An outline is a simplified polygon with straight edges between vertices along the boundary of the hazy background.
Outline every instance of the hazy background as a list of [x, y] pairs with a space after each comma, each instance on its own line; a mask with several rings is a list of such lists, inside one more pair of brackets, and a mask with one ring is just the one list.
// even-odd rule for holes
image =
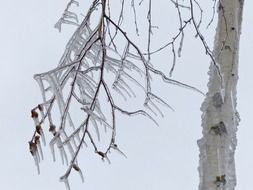
[[[0, 64], [1, 68], [0, 81], [1, 92], [0, 97], [0, 179], [0, 188], [10, 190], [29, 190], [33, 189], [42, 190], [56, 190], [65, 189], [64, 184], [58, 182], [59, 177], [64, 173], [66, 167], [62, 166], [58, 155], [59, 162], [53, 163], [52, 159], [47, 146], [44, 150], [46, 159], [41, 163], [41, 176], [37, 175], [35, 165], [28, 149], [28, 143], [33, 131], [33, 122], [30, 116], [30, 110], [42, 100], [39, 89], [33, 78], [33, 74], [49, 70], [56, 66], [73, 28], [66, 26], [66, 30], [59, 34], [53, 27], [65, 8], [67, 1], [56, 0], [52, 1], [48, 0], [40, 1], [33, 0], [16, 1], [5, 1], [1, 0], [0, 13], [1, 28], [0, 33]], [[123, 116], [118, 117], [118, 132], [117, 137], [119, 146], [128, 155], [127, 159], [116, 153], [111, 154], [111, 165], [102, 162], [100, 158], [91, 151], [84, 149], [79, 157], [85, 178], [85, 184], [81, 183], [80, 177], [73, 172], [70, 178], [72, 190], [95, 190], [100, 189], [109, 190], [157, 190], [172, 189], [176, 190], [189, 189], [197, 189], [199, 180], [197, 171], [198, 163], [198, 148], [196, 142], [201, 136], [201, 113], [199, 109], [204, 96], [188, 90], [157, 84], [156, 88], [167, 97], [167, 102], [174, 107], [175, 112], [165, 110], [165, 118], [158, 117], [159, 127], [154, 126], [153, 123], [141, 117], [136, 118]], [[240, 51], [240, 56], [238, 94], [238, 108], [241, 118], [238, 134], [238, 146], [236, 152], [236, 165], [238, 182], [237, 189], [251, 190], [251, 173], [253, 169], [252, 130], [253, 120], [252, 114], [253, 100], [252, 96], [253, 88], [251, 55], [253, 48], [252, 1], [245, 1]], [[174, 78], [189, 83], [206, 92], [207, 74], [210, 61], [204, 55], [199, 43], [193, 44], [190, 39], [183, 49], [184, 58], [178, 61]], [[166, 23], [173, 22], [173, 18], [161, 18]], [[213, 32], [210, 32], [208, 40], [212, 42]], [[160, 58], [161, 63], [165, 60]]]

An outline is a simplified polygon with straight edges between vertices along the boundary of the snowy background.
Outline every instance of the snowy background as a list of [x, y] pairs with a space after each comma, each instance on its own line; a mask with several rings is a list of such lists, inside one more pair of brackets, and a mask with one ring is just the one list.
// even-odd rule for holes
[[[33, 131], [33, 122], [30, 116], [30, 110], [42, 100], [39, 89], [33, 78], [33, 74], [49, 70], [55, 67], [63, 51], [68, 38], [73, 30], [68, 26], [60, 34], [53, 27], [65, 8], [66, 3], [59, 0], [51, 1], [47, 0], [41, 1], [28, 0], [22, 1], [1, 1], [0, 14], [1, 29], [0, 34], [0, 54], [1, 66], [0, 85], [1, 89], [0, 98], [0, 148], [1, 152], [0, 173], [0, 183], [1, 189], [14, 190], [29, 190], [33, 189], [42, 190], [56, 190], [65, 189], [64, 184], [57, 182], [65, 170], [60, 161], [54, 164], [48, 149], [44, 149], [45, 153], [45, 159], [41, 165], [41, 176], [37, 175], [35, 165], [28, 149], [28, 143]], [[71, 186], [73, 190], [85, 189], [90, 190], [102, 189], [109, 190], [118, 190], [137, 189], [141, 190], [188, 189], [197, 189], [199, 179], [197, 170], [198, 164], [198, 149], [196, 141], [201, 137], [200, 117], [201, 113], [199, 109], [204, 97], [194, 92], [180, 88], [158, 84], [157, 88], [168, 97], [167, 101], [176, 111], [165, 111], [165, 118], [158, 117], [159, 127], [154, 126], [153, 123], [141, 117], [136, 118], [123, 116], [118, 117], [118, 143], [123, 151], [127, 154], [127, 159], [116, 153], [111, 154], [111, 164], [104, 163], [93, 151], [84, 150], [79, 157], [81, 161], [85, 180], [83, 185], [77, 174], [73, 173], [70, 179]], [[253, 119], [252, 115], [253, 99], [253, 87], [251, 57], [253, 49], [253, 30], [251, 9], [253, 5], [253, 1], [246, 1], [245, 5], [240, 50], [240, 56], [238, 94], [238, 110], [242, 120], [239, 127], [238, 136], [238, 146], [236, 151], [237, 189], [250, 190], [252, 178], [250, 174], [253, 169], [252, 131]], [[206, 92], [207, 78], [206, 74], [210, 61], [205, 57], [199, 44], [188, 41], [183, 50], [184, 58], [178, 62], [175, 73], [174, 78], [189, 83]], [[214, 33], [210, 33], [210, 42]]]

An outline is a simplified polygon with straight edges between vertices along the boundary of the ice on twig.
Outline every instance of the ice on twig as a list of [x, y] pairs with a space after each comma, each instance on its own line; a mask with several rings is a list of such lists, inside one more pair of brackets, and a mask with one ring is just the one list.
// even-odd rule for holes
[[71, 0], [70, 1], [67, 5], [66, 10], [65, 8], [63, 15], [62, 13], [62, 17], [59, 20], [55, 25], [55, 29], [56, 27], [61, 33], [61, 25], [64, 23], [68, 24], [77, 25], [78, 27], [78, 17], [76, 13], [69, 11], [70, 8], [72, 4], [76, 4], [74, 5], [79, 6], [79, 3], [77, 1]]
[[107, 123], [104, 119], [105, 118], [103, 118], [99, 116], [94, 112], [91, 110], [87, 108], [81, 108], [82, 110], [86, 112], [89, 116], [98, 121], [105, 126], [111, 129], [112, 129], [111, 125]]
[[143, 110], [139, 110], [131, 112], [129, 111], [124, 110], [119, 107], [115, 105], [115, 109], [119, 111], [124, 114], [131, 116], [138, 115], [142, 115], [147, 117], [151, 120], [158, 126], [158, 124], [155, 119], [146, 112]]
[[75, 163], [76, 164], [72, 164], [73, 169], [78, 172], [80, 177], [82, 181], [83, 182], [84, 182], [84, 178], [81, 170], [79, 166]]
[[39, 138], [40, 140], [40, 136], [36, 136], [35, 139], [35, 144], [37, 145], [38, 153], [41, 158], [42, 161], [44, 158], [42, 149], [41, 144]]
[[59, 181], [60, 179], [60, 182], [63, 182], [64, 183], [67, 190], [70, 190], [70, 185], [69, 184], [68, 177], [64, 175], [65, 176], [60, 177]]
[[112, 147], [110, 148], [112, 148], [122, 155], [126, 158], [128, 157], [124, 154], [124, 152], [119, 149], [118, 146], [119, 145], [114, 144], [110, 146]]
[[99, 142], [100, 140], [100, 135], [98, 126], [96, 120], [94, 118], [90, 118], [90, 120], [92, 124], [95, 129], [97, 136]]
[[37, 151], [33, 156], [37, 170], [37, 173], [40, 174], [39, 160], [39, 156]]
[[118, 94], [122, 96], [125, 101], [127, 101], [127, 98], [126, 97], [118, 87], [118, 85], [117, 87], [114, 83], [113, 85], [113, 88]]
[[[154, 107], [154, 109], [156, 109], [161, 116], [164, 117], [163, 113], [162, 112], [154, 102], [149, 98], [147, 98], [147, 99], [144, 104], [144, 105], [150, 109], [155, 115], [157, 115], [156, 112], [151, 108]], [[151, 106], [149, 106], [150, 103]]]
[[54, 147], [55, 145], [59, 134], [57, 133], [50, 142], [49, 145], [51, 150], [52, 158], [53, 156], [53, 161], [56, 161], [55, 151]]

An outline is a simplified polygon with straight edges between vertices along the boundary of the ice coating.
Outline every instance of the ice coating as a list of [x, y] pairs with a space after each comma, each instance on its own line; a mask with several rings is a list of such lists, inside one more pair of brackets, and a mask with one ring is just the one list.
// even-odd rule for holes
[[218, 71], [213, 62], [210, 67], [209, 74], [208, 92], [205, 100], [201, 108], [203, 113], [202, 116], [203, 137], [197, 142], [200, 150], [200, 156], [199, 169], [200, 181], [199, 190], [234, 190], [236, 183], [236, 176], [234, 156], [237, 142], [236, 135], [238, 120], [236, 108], [236, 86], [238, 78], [238, 58], [239, 40], [240, 36], [243, 1], [233, 0], [222, 0], [218, 6], [218, 23], [214, 45], [214, 49], [213, 53], [214, 59], [219, 69]]

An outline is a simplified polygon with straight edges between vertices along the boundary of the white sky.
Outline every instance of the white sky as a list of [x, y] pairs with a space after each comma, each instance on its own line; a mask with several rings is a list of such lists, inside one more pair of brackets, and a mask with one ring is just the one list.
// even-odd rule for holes
[[[33, 0], [17, 1], [2, 1], [0, 9], [0, 52], [1, 66], [0, 85], [1, 89], [0, 98], [0, 125], [1, 129], [0, 138], [1, 161], [0, 166], [0, 188], [10, 190], [30, 190], [34, 189], [41, 190], [57, 190], [64, 189], [64, 185], [58, 182], [58, 178], [63, 174], [65, 168], [60, 162], [53, 163], [48, 147], [44, 148], [46, 157], [41, 166], [41, 175], [37, 176], [35, 165], [28, 149], [28, 143], [33, 131], [33, 122], [30, 118], [30, 110], [42, 100], [39, 89], [33, 78], [33, 74], [49, 70], [56, 66], [71, 32], [66, 30], [59, 34], [53, 27], [65, 7], [66, 3], [59, 0], [52, 1], [48, 0], [40, 1]], [[165, 111], [166, 118], [157, 118], [160, 125], [158, 128], [144, 118], [130, 118], [123, 116], [118, 117], [118, 144], [127, 155], [127, 159], [116, 153], [111, 154], [111, 165], [104, 163], [91, 151], [84, 150], [78, 159], [82, 161], [82, 166], [85, 179], [85, 184], [81, 183], [79, 176], [73, 173], [70, 182], [73, 190], [85, 189], [90, 190], [102, 189], [107, 190], [124, 190], [133, 189], [144, 190], [185, 189], [192, 190], [197, 188], [199, 179], [197, 171], [198, 161], [198, 148], [195, 141], [201, 137], [200, 114], [199, 108], [203, 99], [201, 95], [188, 90], [160, 85], [156, 87], [161, 90], [161, 94], [166, 94], [167, 101], [175, 108], [175, 112]], [[238, 110], [242, 119], [238, 132], [238, 146], [236, 152], [236, 161], [238, 184], [236, 189], [250, 190], [251, 178], [250, 172], [253, 168], [252, 131], [253, 119], [252, 114], [253, 100], [252, 96], [253, 91], [252, 68], [250, 57], [253, 49], [252, 1], [246, 1], [245, 5], [240, 50], [240, 56], [238, 94]], [[210, 61], [201, 54], [202, 49], [196, 50], [191, 43], [185, 44], [183, 52], [186, 58], [180, 61], [176, 67], [175, 78], [181, 81], [187, 81], [205, 92], [207, 79], [206, 74]], [[213, 36], [210, 32], [210, 41]]]

